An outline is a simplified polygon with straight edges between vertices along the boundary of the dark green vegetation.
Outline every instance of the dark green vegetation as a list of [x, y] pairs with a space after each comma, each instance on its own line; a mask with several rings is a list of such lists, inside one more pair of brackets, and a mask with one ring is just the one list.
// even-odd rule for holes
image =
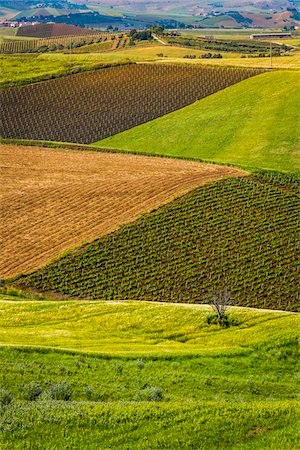
[[[262, 41], [240, 40], [221, 39], [197, 37], [196, 38], [186, 37], [163, 37], [169, 44], [178, 45], [192, 49], [232, 52], [256, 54], [269, 53], [270, 49], [270, 43]], [[285, 52], [291, 48], [289, 46], [273, 43], [273, 55], [279, 55]]]
[[296, 176], [267, 173], [257, 173], [250, 177], [223, 180], [200, 188], [144, 217], [130, 225], [122, 227], [119, 231], [89, 244], [40, 270], [18, 280], [21, 285], [43, 291], [53, 291], [72, 296], [121, 300], [128, 299], [196, 303], [207, 303], [212, 289], [216, 291], [228, 289], [237, 305], [294, 310], [299, 311], [299, 265], [297, 259], [299, 244], [299, 180]]
[[239, 83], [185, 108], [158, 119], [97, 143], [100, 147], [117, 149], [121, 149], [185, 157], [199, 158], [209, 161], [238, 164], [258, 168], [289, 171], [296, 171], [300, 169], [299, 159], [300, 142], [299, 138], [300, 118], [300, 111], [298, 106], [300, 102], [300, 82], [299, 71], [275, 71], [270, 73], [265, 73]]
[[[276, 449], [283, 445], [288, 450], [299, 448], [299, 344], [299, 315], [289, 313], [265, 312], [233, 308], [230, 313], [240, 325], [226, 329], [206, 323], [210, 308], [202, 306], [154, 304], [133, 302], [30, 301], [1, 295], [1, 342], [15, 347], [2, 347], [0, 351], [0, 447], [4, 449], [62, 449], [67, 447], [79, 449], [192, 449]], [[28, 347], [20, 347], [22, 341]]]
[[2, 111], [5, 113], [2, 118], [0, 131], [1, 137], [12, 138], [63, 141], [89, 143], [102, 139], [181, 108], [226, 87], [262, 72], [258, 69], [241, 69], [211, 68], [146, 64], [142, 65], [130, 64], [101, 70], [92, 73], [75, 75], [18, 88], [7, 89], [0, 91]]

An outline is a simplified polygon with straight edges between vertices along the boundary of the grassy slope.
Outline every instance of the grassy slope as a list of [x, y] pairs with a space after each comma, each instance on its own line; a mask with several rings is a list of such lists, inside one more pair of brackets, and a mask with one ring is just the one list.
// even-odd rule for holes
[[[297, 359], [298, 345], [299, 315], [279, 312], [265, 312], [235, 308], [230, 312], [240, 324], [229, 329], [222, 329], [215, 325], [207, 325], [206, 317], [210, 309], [206, 306], [166, 305], [133, 302], [115, 303], [67, 301], [30, 301], [1, 295], [0, 342], [5, 346], [0, 350], [1, 388], [11, 392], [14, 401], [8, 406], [0, 407], [0, 448], [31, 448], [40, 449], [65, 448], [66, 444], [73, 448], [106, 449], [192, 449], [262, 449], [283, 447], [292, 450], [299, 446], [299, 416], [298, 391], [299, 363]], [[49, 400], [50, 385], [66, 381], [73, 392], [70, 401]], [[26, 400], [27, 385], [33, 381], [39, 382], [44, 391], [36, 402]], [[94, 353], [76, 353], [33, 348], [37, 346], [65, 348]], [[157, 391], [162, 394], [161, 402], [156, 395]], [[19, 347], [26, 342], [28, 348]]]
[[268, 173], [245, 177], [223, 180], [202, 187], [149, 214], [111, 234], [99, 239], [31, 274], [22, 277], [15, 283], [43, 291], [54, 291], [73, 296], [98, 299], [141, 300], [194, 303], [206, 303], [212, 289], [218, 292], [229, 289], [237, 305], [299, 310], [298, 273], [297, 248], [299, 243], [298, 217], [299, 197], [296, 192], [299, 182], [297, 177], [282, 176], [278, 177]]
[[191, 157], [218, 162], [226, 162], [249, 166], [279, 170], [294, 171], [300, 168], [299, 159], [299, 151], [300, 145], [299, 138], [300, 116], [299, 110], [300, 92], [300, 80], [298, 72], [288, 72], [279, 71], [260, 75], [244, 81], [197, 102], [185, 108], [101, 141], [95, 144], [103, 147], [124, 149], [179, 156]]
[[0, 341], [2, 345], [48, 347], [90, 352], [98, 352], [110, 356], [132, 356], [137, 355], [162, 357], [164, 355], [199, 355], [214, 356], [224, 354], [247, 353], [247, 348], [278, 341], [284, 335], [286, 340], [293, 339], [300, 315], [293, 313], [264, 312], [243, 308], [232, 308], [231, 313], [241, 324], [229, 329], [221, 329], [216, 325], [207, 326], [204, 319], [211, 310], [207, 305], [175, 305], [155, 303], [131, 302], [67, 301], [29, 301], [25, 299], [18, 301], [6, 301], [14, 298], [1, 294]]

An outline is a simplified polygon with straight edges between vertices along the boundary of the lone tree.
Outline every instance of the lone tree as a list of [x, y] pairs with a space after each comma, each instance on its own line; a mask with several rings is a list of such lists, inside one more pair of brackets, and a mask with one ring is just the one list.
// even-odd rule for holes
[[217, 322], [221, 325], [227, 325], [226, 314], [229, 307], [233, 305], [233, 301], [231, 299], [231, 295], [230, 291], [226, 290], [218, 292], [218, 293], [214, 291], [210, 300], [210, 304], [212, 307], [216, 315]]

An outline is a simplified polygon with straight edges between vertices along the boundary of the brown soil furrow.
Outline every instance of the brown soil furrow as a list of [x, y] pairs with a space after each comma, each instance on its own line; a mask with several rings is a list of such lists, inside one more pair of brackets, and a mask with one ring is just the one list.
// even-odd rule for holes
[[0, 189], [1, 215], [0, 231], [1, 245], [0, 278], [6, 278], [31, 271], [58, 257], [65, 251], [116, 230], [123, 224], [134, 221], [141, 215], [204, 183], [230, 176], [239, 176], [245, 174], [241, 170], [220, 166], [187, 161], [110, 153], [72, 151], [68, 150], [8, 145], [0, 145], [0, 172], [2, 180]]

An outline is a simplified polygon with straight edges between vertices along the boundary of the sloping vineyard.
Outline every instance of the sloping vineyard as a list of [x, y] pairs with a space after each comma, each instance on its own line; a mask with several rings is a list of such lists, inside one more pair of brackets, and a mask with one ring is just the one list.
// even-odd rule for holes
[[258, 173], [252, 177], [232, 178], [201, 187], [181, 198], [143, 217], [133, 224], [125, 226], [118, 231], [87, 245], [56, 262], [19, 280], [22, 286], [32, 287], [42, 291], [54, 291], [72, 296], [105, 299], [128, 299], [196, 303], [206, 303], [212, 290], [220, 291], [226, 289], [230, 290], [236, 305], [300, 311], [299, 288], [299, 266], [298, 255], [300, 238], [299, 227], [299, 179], [289, 176]]
[[39, 23], [37, 24], [23, 27], [19, 27], [17, 31], [17, 36], [26, 37], [47, 38], [56, 36], [76, 36], [85, 34], [86, 35], [90, 35], [94, 34], [94, 31], [90, 29], [72, 25], [56, 23], [49, 23], [45, 24]]
[[113, 67], [85, 74], [61, 78], [19, 88], [6, 89], [0, 92], [0, 99], [2, 107], [1, 136], [7, 138], [14, 138], [85, 143], [95, 142], [184, 107], [198, 100], [245, 79], [263, 72], [258, 69], [240, 69], [214, 68], [173, 65], [128, 64], [123, 66]]
[[85, 44], [105, 42], [111, 42], [112, 47], [116, 41], [117, 44], [119, 41], [118, 37], [112, 40], [112, 35], [108, 33], [95, 33], [86, 35], [87, 34], [72, 36], [74, 35], [58, 37], [53, 37], [37, 39], [25, 40], [20, 40], [8, 41], [0, 43], [0, 54], [5, 54], [28, 53], [43, 51], [47, 48], [47, 51], [51, 51], [62, 50], [67, 47], [71, 45], [75, 47], [80, 43]]

